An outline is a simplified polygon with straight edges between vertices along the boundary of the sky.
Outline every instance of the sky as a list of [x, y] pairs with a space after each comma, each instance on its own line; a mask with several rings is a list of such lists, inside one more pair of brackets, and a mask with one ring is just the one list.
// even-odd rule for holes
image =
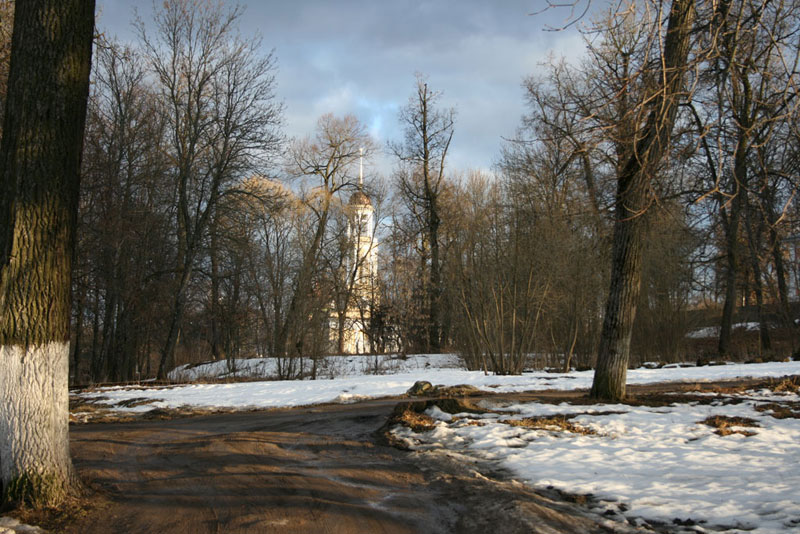
[[[547, 4], [544, 0], [265, 0], [240, 3], [246, 8], [240, 26], [243, 36], [261, 34], [265, 53], [274, 50], [278, 65], [276, 94], [285, 106], [285, 135], [300, 137], [313, 133], [317, 119], [325, 113], [357, 115], [382, 147], [403, 135], [397, 114], [413, 93], [416, 73], [426, 75], [430, 89], [441, 92], [440, 106], [456, 108], [457, 119], [447, 168], [452, 172], [491, 168], [499, 155], [503, 137], [512, 137], [525, 109], [522, 82], [525, 77], [542, 71], [541, 64], [551, 56], [577, 59], [585, 48], [575, 25], [558, 32], [546, 28], [562, 27], [570, 17], [570, 9], [549, 10], [538, 14]], [[135, 9], [146, 24], [151, 18], [153, 3], [149, 0], [98, 0], [99, 29], [122, 40], [134, 40], [135, 33], [131, 26]], [[394, 166], [390, 155], [381, 153], [374, 161], [365, 162], [365, 172], [388, 174]]]

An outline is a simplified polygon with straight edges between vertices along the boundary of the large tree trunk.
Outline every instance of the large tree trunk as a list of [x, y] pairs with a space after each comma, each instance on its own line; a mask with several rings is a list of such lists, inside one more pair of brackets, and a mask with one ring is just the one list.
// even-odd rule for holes
[[[775, 277], [777, 284], [777, 288], [781, 319], [784, 327], [791, 330], [795, 327], [791, 317], [789, 301], [789, 293], [784, 262], [782, 240], [778, 230], [778, 218], [774, 206], [774, 196], [766, 177], [762, 177], [760, 200], [761, 210], [766, 216], [768, 227], [768, 245], [775, 271]], [[795, 336], [790, 336], [792, 343], [792, 354], [795, 349]]]
[[624, 398], [631, 337], [640, 287], [642, 253], [646, 222], [643, 215], [636, 210], [645, 210], [650, 179], [640, 168], [633, 172], [628, 168], [619, 180], [617, 196], [617, 219], [615, 224], [612, 253], [611, 283], [599, 347], [597, 364], [591, 395], [595, 397], [617, 400]]
[[161, 352], [157, 374], [157, 379], [164, 380], [167, 376], [168, 370], [175, 366], [175, 354], [179, 338], [181, 325], [185, 308], [186, 299], [192, 270], [192, 266], [193, 259], [188, 259], [184, 258], [185, 264], [178, 280], [178, 285], [175, 292], [170, 319], [170, 324], [166, 340]]
[[[439, 229], [439, 217], [437, 212], [432, 207], [431, 219], [429, 225], [429, 235], [431, 256], [429, 298], [429, 350], [435, 353], [439, 352], [441, 348], [441, 297], [442, 293], [441, 282], [441, 270], [438, 227]], [[435, 207], [435, 198], [431, 200], [431, 204]]]
[[737, 303], [736, 282], [738, 270], [738, 255], [737, 250], [739, 222], [743, 195], [738, 195], [733, 201], [729, 215], [722, 213], [725, 229], [725, 241], [726, 245], [725, 254], [726, 263], [725, 268], [725, 293], [721, 320], [720, 335], [718, 342], [718, 352], [721, 357], [730, 355], [733, 319]]
[[762, 247], [763, 232], [762, 223], [759, 221], [757, 229], [753, 229], [753, 208], [748, 206], [746, 213], [746, 227], [750, 248], [749, 255], [753, 277], [753, 289], [756, 297], [757, 313], [759, 324], [760, 348], [764, 351], [771, 351], [771, 342], [769, 333], [769, 329], [764, 308], [763, 289], [763, 282], [761, 269], [759, 252]]
[[94, 0], [29, 0], [16, 5], [6, 112], [0, 154], [3, 193], [0, 202], [0, 381], [0, 471], [4, 500], [42, 506], [58, 503], [79, 486], [70, 461], [68, 434], [68, 374], [71, 272], [78, 202], [80, 159], [87, 101], [94, 17]]
[[[736, 284], [739, 268], [739, 231], [742, 214], [747, 208], [747, 190], [748, 180], [747, 157], [750, 140], [749, 124], [742, 124], [739, 129], [736, 149], [734, 155], [734, 197], [731, 205], [730, 214], [724, 227], [726, 231], [725, 239], [726, 247], [725, 298], [721, 323], [718, 351], [720, 356], [725, 357], [730, 356], [731, 346], [733, 318], [736, 305]], [[749, 99], [744, 105], [740, 116], [749, 117]]]
[[694, 19], [694, 0], [674, 0], [671, 6], [663, 55], [662, 85], [657, 95], [651, 100], [647, 122], [636, 137], [631, 155], [623, 167], [618, 178], [610, 287], [591, 395], [596, 398], [615, 400], [624, 399], [631, 337], [640, 285], [641, 271], [641, 259], [646, 223], [642, 215], [650, 200], [650, 181], [668, 150], [672, 131], [683, 86], [683, 76], [687, 66], [691, 31]]
[[226, 351], [222, 348], [221, 336], [222, 322], [223, 324], [222, 312], [220, 304], [220, 291], [219, 240], [217, 214], [211, 217], [210, 234], [210, 240], [209, 257], [211, 269], [210, 286], [210, 340], [212, 359], [215, 360], [227, 359], [228, 355]]

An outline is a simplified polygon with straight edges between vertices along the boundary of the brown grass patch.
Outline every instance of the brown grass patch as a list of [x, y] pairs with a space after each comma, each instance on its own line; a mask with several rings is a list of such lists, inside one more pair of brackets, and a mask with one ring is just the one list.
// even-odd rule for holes
[[[392, 427], [399, 425], [409, 428], [415, 432], [426, 432], [435, 428], [435, 420], [423, 412], [434, 406], [447, 413], [453, 414], [460, 413], [486, 413], [490, 411], [481, 408], [466, 399], [445, 398], [424, 401], [410, 402], [404, 402], [396, 405], [392, 414], [381, 428], [376, 432], [376, 436], [384, 443], [403, 449], [408, 449], [406, 445], [392, 436], [391, 431]], [[479, 421], [475, 425], [483, 425]]]
[[490, 410], [484, 409], [469, 401], [464, 399], [444, 398], [428, 402], [422, 412], [431, 406], [436, 406], [443, 411], [450, 414], [465, 413], [475, 413], [479, 414], [486, 413]]
[[[469, 419], [462, 424], [465, 426], [484, 426], [487, 424], [484, 422], [479, 420]], [[456, 420], [455, 418], [454, 421]]]
[[71, 497], [59, 506], [36, 509], [25, 507], [16, 508], [9, 514], [23, 524], [36, 525], [48, 532], [61, 532], [72, 523], [84, 517], [99, 506], [88, 496]]
[[486, 392], [479, 389], [474, 386], [464, 384], [451, 386], [437, 385], [433, 385], [429, 382], [425, 381], [417, 381], [412, 387], [407, 390], [406, 395], [414, 397], [423, 396], [450, 398], [448, 397], [459, 397], [478, 396], [485, 395]]
[[423, 432], [431, 430], [435, 427], [435, 420], [423, 412], [434, 406], [446, 413], [452, 414], [463, 413], [486, 413], [487, 411], [464, 399], [448, 398], [434, 400], [415, 402], [401, 403], [396, 406], [394, 412], [387, 422], [388, 427], [398, 424], [405, 426], [416, 432]]
[[463, 397], [470, 396], [476, 396], [485, 395], [485, 392], [471, 385], [457, 385], [453, 386], [436, 386], [436, 393], [438, 396], [449, 397], [455, 397], [459, 396]]
[[116, 406], [129, 408], [136, 407], [153, 403], [162, 399], [158, 399], [143, 397], [137, 397], [135, 398], [127, 399], [117, 402]]
[[776, 384], [771, 388], [774, 392], [783, 393], [800, 393], [800, 376], [795, 375], [795, 376], [786, 377], [782, 379]]
[[791, 418], [800, 419], [800, 406], [796, 403], [767, 403], [765, 404], [759, 404], [755, 406], [755, 410], [759, 411], [777, 419], [786, 419]]
[[767, 389], [777, 393], [800, 393], [800, 375], [792, 375], [779, 378], [770, 378], [756, 381], [750, 380], [744, 380], [739, 384], [733, 384], [722, 386], [703, 387], [699, 384], [694, 385], [690, 391], [702, 391], [724, 395], [733, 395], [744, 394], [749, 391]]
[[594, 430], [575, 424], [569, 420], [579, 415], [575, 414], [568, 415], [558, 414], [551, 416], [543, 416], [519, 419], [513, 419], [501, 420], [500, 422], [516, 427], [523, 427], [536, 430], [540, 430], [564, 432], [586, 435], [594, 435], [598, 434]]
[[733, 434], [740, 434], [749, 437], [757, 434], [756, 432], [737, 429], [732, 427], [740, 427], [757, 428], [761, 426], [754, 419], [743, 417], [733, 417], [721, 415], [706, 418], [698, 423], [707, 425], [717, 429], [715, 433], [721, 436], [725, 436]]
[[429, 416], [425, 414], [407, 410], [400, 414], [394, 419], [395, 423], [400, 424], [416, 432], [426, 432], [435, 429], [435, 421]]
[[69, 411], [91, 411], [106, 406], [99, 403], [102, 401], [107, 400], [107, 397], [98, 397], [89, 399], [79, 396], [70, 395], [69, 402]]

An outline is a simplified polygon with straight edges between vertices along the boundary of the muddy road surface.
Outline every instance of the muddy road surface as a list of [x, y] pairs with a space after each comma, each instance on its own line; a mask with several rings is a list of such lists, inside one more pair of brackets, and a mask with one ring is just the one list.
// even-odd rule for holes
[[[383, 444], [378, 433], [402, 398], [373, 400], [350, 405], [325, 405], [302, 408], [188, 417], [162, 421], [145, 420], [129, 423], [104, 423], [72, 426], [70, 436], [74, 463], [97, 505], [63, 531], [69, 534], [161, 533], [190, 534], [215, 533], [449, 533], [470, 534], [647, 532], [592, 513], [558, 495], [531, 491], [489, 465], [476, 465], [470, 460], [443, 454], [406, 452]], [[739, 387], [757, 384], [756, 379], [701, 384], [662, 384], [628, 387], [633, 396], [722, 387]], [[507, 401], [584, 402], [585, 391], [553, 392], [489, 395], [482, 398]]]
[[71, 427], [71, 444], [75, 466], [100, 503], [86, 516], [69, 526], [68, 533], [353, 533], [589, 533], [610, 531], [609, 522], [584, 512], [580, 507], [535, 493], [514, 482], [494, 477], [483, 468], [447, 456], [406, 452], [382, 444], [374, 432], [386, 422], [398, 399], [287, 410], [230, 414], [119, 424], [90, 424]]

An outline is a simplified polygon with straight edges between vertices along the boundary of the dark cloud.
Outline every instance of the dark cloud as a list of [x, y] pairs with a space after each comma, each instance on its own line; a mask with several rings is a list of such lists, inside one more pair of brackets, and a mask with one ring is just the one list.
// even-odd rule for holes
[[[240, 26], [244, 34], [261, 33], [266, 50], [275, 49], [279, 64], [278, 95], [286, 102], [286, 132], [294, 136], [310, 134], [318, 117], [323, 113], [354, 114], [370, 127], [381, 144], [400, 136], [397, 114], [412, 92], [415, 71], [428, 75], [430, 87], [443, 92], [441, 105], [457, 108], [458, 116], [450, 166], [463, 170], [490, 167], [499, 152], [502, 136], [512, 135], [524, 110], [521, 79], [537, 70], [537, 66], [551, 54], [575, 57], [581, 54], [582, 42], [574, 28], [563, 32], [543, 32], [546, 26], [561, 26], [569, 13], [565, 10], [530, 16], [545, 3], [541, 0], [430, 0], [424, 1], [340, 0], [250, 1]], [[145, 21], [149, 18], [152, 4], [148, 1], [101, 0], [101, 27], [124, 39], [133, 38], [129, 26], [134, 6]], [[391, 161], [386, 156], [374, 164], [383, 173], [390, 171]]]

